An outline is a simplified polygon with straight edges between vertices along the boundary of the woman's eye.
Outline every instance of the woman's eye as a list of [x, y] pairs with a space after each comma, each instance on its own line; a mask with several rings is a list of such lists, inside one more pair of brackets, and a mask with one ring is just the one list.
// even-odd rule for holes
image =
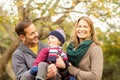
[[80, 24], [78, 27], [79, 28], [81, 28]]
[[89, 27], [85, 25], [84, 27], [87, 28]]

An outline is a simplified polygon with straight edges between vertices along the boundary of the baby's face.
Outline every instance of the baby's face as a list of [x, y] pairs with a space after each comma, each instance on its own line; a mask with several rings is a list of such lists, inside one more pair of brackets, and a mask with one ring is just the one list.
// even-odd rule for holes
[[48, 38], [48, 45], [51, 47], [56, 46], [60, 46], [60, 41], [57, 39], [58, 38], [52, 35], [49, 35]]

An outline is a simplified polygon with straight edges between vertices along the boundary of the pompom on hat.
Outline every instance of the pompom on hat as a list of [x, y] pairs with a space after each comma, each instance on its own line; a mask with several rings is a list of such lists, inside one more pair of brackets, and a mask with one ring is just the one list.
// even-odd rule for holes
[[54, 36], [60, 41], [61, 41], [61, 42], [63, 45], [66, 40], [66, 37], [65, 32], [61, 29], [57, 29], [55, 30], [50, 32], [49, 35], [53, 35]]

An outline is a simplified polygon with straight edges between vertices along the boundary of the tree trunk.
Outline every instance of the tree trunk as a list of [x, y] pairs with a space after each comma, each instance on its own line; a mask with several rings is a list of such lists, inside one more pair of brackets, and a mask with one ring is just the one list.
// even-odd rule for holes
[[11, 61], [12, 60], [10, 60], [7, 65], [6, 70], [7, 74], [11, 77], [12, 80], [16, 80], [16, 78], [12, 68]]
[[20, 38], [19, 40], [18, 38], [14, 40], [11, 44], [6, 50], [0, 59], [0, 76], [1, 78], [2, 74], [4, 71], [8, 63], [8, 62], [11, 58], [11, 56], [14, 51], [19, 44], [20, 42]]

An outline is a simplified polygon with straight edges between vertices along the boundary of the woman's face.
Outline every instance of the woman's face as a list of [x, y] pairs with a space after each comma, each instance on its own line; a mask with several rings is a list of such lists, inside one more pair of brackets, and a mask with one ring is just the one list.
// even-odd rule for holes
[[80, 37], [80, 41], [86, 40], [86, 39], [90, 38], [91, 34], [91, 29], [87, 22], [86, 21], [82, 19], [82, 21], [81, 19], [78, 23], [78, 26], [76, 28], [76, 34], [79, 39]]

